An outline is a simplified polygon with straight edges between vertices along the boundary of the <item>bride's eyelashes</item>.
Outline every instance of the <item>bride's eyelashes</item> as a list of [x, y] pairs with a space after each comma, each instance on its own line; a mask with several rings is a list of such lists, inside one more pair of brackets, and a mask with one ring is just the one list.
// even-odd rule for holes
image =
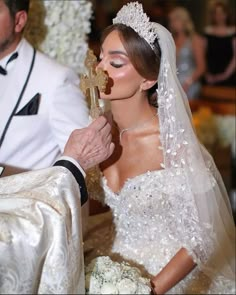
[[[124, 64], [124, 63], [119, 60], [121, 59], [116, 60], [118, 61], [110, 61], [109, 63], [112, 67], [116, 68], [120, 68], [125, 65]], [[99, 56], [97, 60], [98, 64], [99, 63], [103, 60], [103, 57]]]
[[124, 65], [122, 64], [117, 64], [113, 62], [110, 62], [110, 65], [116, 68], [120, 68]]

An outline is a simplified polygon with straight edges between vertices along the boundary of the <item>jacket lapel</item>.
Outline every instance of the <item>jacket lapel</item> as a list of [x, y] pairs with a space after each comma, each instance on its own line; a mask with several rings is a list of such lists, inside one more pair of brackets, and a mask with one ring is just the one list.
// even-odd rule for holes
[[16, 104], [21, 92], [27, 77], [30, 67], [32, 60], [33, 52], [33, 48], [24, 38], [20, 47], [18, 51], [19, 55], [15, 63], [14, 68], [9, 74], [9, 78], [8, 83], [5, 87], [5, 91], [3, 91], [3, 94], [0, 100], [1, 117], [0, 118], [0, 137], [3, 132], [9, 118]]

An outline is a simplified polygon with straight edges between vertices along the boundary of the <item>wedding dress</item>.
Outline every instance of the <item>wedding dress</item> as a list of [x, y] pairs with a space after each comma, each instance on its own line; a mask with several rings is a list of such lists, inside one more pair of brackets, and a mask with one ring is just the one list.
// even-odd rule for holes
[[[88, 222], [89, 229], [85, 241], [85, 258], [87, 263], [93, 258], [100, 256], [107, 255], [120, 262], [125, 260], [142, 270], [144, 276], [156, 275], [182, 247], [185, 247], [194, 258], [197, 255], [205, 255], [201, 251], [200, 245], [204, 243], [209, 243], [209, 253], [214, 246], [207, 235], [202, 236], [202, 229], [199, 224], [195, 206], [188, 201], [191, 193], [190, 188], [186, 186], [186, 182], [181, 170], [172, 171], [164, 170], [158, 170], [145, 173], [127, 180], [122, 188], [119, 192], [115, 193], [108, 187], [106, 179], [102, 177], [101, 182], [104, 194], [104, 201], [112, 209], [112, 215], [108, 213], [92, 216]], [[235, 288], [234, 278], [228, 279], [218, 275], [213, 280], [196, 267], [187, 277], [168, 292], [167, 294], [234, 294]], [[91, 194], [98, 193], [99, 189], [91, 191]], [[185, 231], [182, 233], [182, 224], [185, 224]], [[215, 180], [212, 176], [212, 185], [215, 185]], [[226, 241], [225, 246], [226, 250], [228, 246]]]
[[[160, 163], [162, 170], [148, 172], [127, 180], [121, 190], [115, 193], [110, 190], [104, 177], [100, 186], [105, 196], [105, 203], [110, 206], [113, 215], [112, 219], [108, 214], [91, 217], [88, 223], [89, 228], [85, 242], [85, 253], [86, 263], [93, 257], [97, 255], [111, 255], [114, 259], [127, 260], [140, 266], [146, 275], [156, 275], [171, 259], [181, 248], [185, 248], [196, 264], [195, 269], [167, 293], [180, 294], [235, 294], [235, 227], [228, 197], [221, 177], [211, 156], [199, 142], [192, 124], [192, 119], [187, 97], [177, 77], [175, 44], [173, 38], [168, 30], [158, 23], [150, 22], [148, 16], [143, 12], [142, 5], [137, 2], [131, 2], [121, 8], [113, 22], [115, 24], [121, 24], [132, 28], [141, 38], [145, 39], [155, 53], [157, 40], [161, 50], [161, 61], [157, 80], [158, 84], [157, 95], [157, 113], [159, 124], [161, 146], [157, 147], [163, 151], [163, 163]], [[98, 186], [93, 185], [89, 187], [90, 194], [99, 200], [101, 195]]]

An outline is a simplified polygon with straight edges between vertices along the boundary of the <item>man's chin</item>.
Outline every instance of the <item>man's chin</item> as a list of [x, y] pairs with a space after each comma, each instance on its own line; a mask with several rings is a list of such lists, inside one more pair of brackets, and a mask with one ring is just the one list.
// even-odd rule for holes
[[2, 58], [12, 52], [12, 48], [14, 51], [15, 47], [19, 44], [16, 41], [16, 39], [15, 34], [11, 34], [8, 38], [5, 38], [5, 40], [0, 41], [0, 54], [1, 58]]

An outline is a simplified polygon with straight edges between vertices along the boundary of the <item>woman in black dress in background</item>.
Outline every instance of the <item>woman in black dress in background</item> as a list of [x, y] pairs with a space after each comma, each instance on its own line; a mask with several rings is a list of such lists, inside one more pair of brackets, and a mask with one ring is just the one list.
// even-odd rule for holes
[[206, 61], [207, 67], [207, 72], [205, 76], [205, 82], [212, 85], [231, 86], [235, 86], [236, 76], [236, 40], [235, 27], [231, 22], [229, 14], [229, 10], [225, 2], [221, 1], [215, 1], [209, 8], [209, 16], [210, 24], [205, 29], [204, 35], [205, 37]]

